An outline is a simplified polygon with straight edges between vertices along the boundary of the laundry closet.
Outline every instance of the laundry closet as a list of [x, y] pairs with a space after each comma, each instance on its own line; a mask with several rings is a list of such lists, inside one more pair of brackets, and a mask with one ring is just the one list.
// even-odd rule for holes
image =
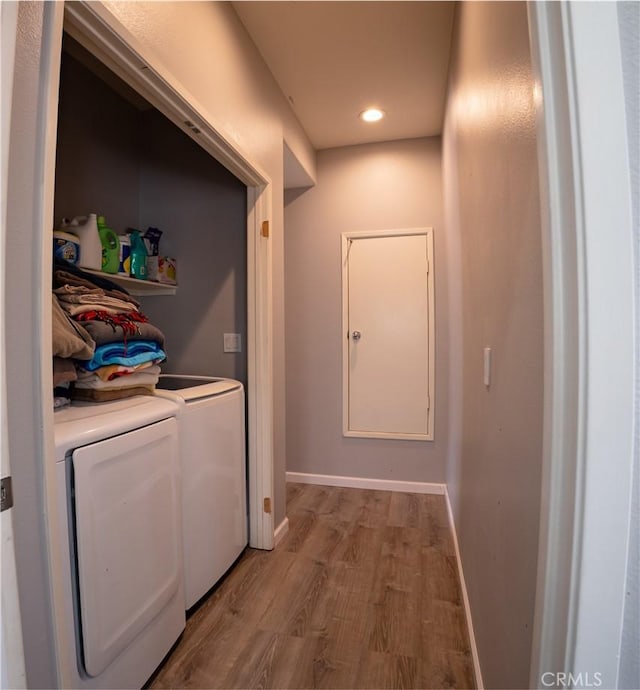
[[[59, 619], [61, 683], [66, 687], [142, 687], [185, 628], [185, 614], [216, 584], [242, 552], [248, 541], [247, 513], [245, 395], [247, 380], [247, 187], [188, 136], [65, 33], [60, 74], [54, 205], [54, 228], [66, 219], [93, 214], [106, 217], [106, 225], [122, 237], [133, 228], [143, 233], [149, 226], [161, 230], [159, 254], [176, 260], [177, 286], [110, 273], [97, 273], [115, 284], [96, 297], [94, 286], [64, 285], [74, 298], [108, 300], [121, 287], [140, 303], [136, 311], [112, 316], [99, 305], [84, 315], [107, 330], [106, 341], [96, 346], [94, 357], [77, 368], [78, 376], [92, 375], [100, 347], [110, 348], [116, 332], [126, 354], [143, 342], [142, 328], [128, 321], [149, 323], [161, 332], [160, 345], [166, 353], [158, 383], [141, 396], [124, 382], [151, 370], [118, 362], [102, 368], [89, 397], [62, 408], [54, 412], [57, 518], [60, 552], [55, 555], [63, 584]], [[54, 264], [55, 286], [73, 269]], [[96, 272], [84, 273], [78, 279], [90, 280]]]
[[[166, 335], [167, 360], [162, 366], [163, 372], [229, 377], [247, 383], [246, 333], [247, 315], [247, 241], [246, 234], [247, 200], [246, 186], [74, 40], [65, 33], [62, 54], [55, 187], [54, 222], [90, 213], [104, 214], [108, 226], [121, 235], [130, 227], [143, 232], [150, 226], [161, 229], [160, 253], [177, 259], [177, 288], [174, 295], [157, 294], [143, 285], [142, 310]], [[242, 353], [223, 352], [224, 333], [240, 334]]]

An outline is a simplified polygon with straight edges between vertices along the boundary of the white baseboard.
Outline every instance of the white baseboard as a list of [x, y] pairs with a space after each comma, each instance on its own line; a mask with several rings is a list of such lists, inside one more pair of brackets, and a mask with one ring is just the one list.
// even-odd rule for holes
[[351, 488], [357, 488], [404, 492], [409, 493], [432, 494], [444, 495], [446, 491], [446, 484], [407, 481], [375, 479], [332, 475], [311, 474], [294, 472], [286, 472], [286, 480], [290, 482]]
[[277, 527], [274, 532], [274, 548], [280, 543], [287, 533], [289, 528], [289, 522], [288, 517], [285, 517]]
[[458, 570], [462, 593], [466, 619], [469, 636], [476, 683], [478, 690], [484, 690], [478, 652], [475, 637], [469, 600], [463, 570], [453, 512], [446, 486], [444, 492], [448, 516], [453, 539]]

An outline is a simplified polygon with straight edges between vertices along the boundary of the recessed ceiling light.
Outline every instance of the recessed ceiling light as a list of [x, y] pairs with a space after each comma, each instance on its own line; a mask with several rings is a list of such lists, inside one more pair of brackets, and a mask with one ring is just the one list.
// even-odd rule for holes
[[376, 108], [370, 108], [360, 113], [360, 119], [366, 122], [375, 122], [380, 120], [384, 117], [385, 113], [381, 110]]

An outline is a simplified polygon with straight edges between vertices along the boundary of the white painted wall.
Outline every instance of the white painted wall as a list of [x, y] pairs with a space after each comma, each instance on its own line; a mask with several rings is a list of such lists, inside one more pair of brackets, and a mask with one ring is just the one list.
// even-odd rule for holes
[[[531, 647], [535, 596], [542, 437], [542, 411], [543, 337], [541, 239], [537, 170], [535, 106], [529, 54], [526, 3], [471, 3], [460, 3], [456, 15], [443, 153], [445, 177], [447, 229], [450, 235], [452, 351], [452, 452], [447, 474], [484, 682], [487, 688], [527, 688]], [[493, 348], [491, 387], [483, 385], [483, 347]]]
[[[285, 197], [285, 236], [287, 367], [287, 469], [292, 472], [440, 483], [444, 481], [448, 438], [448, 390], [449, 368], [447, 230], [443, 222], [440, 138], [408, 140], [324, 150], [317, 154], [317, 185], [307, 191], [290, 190]], [[418, 227], [433, 226], [434, 250], [436, 333], [435, 376], [435, 440], [426, 442], [373, 439], [344, 438], [342, 434], [342, 408], [341, 233]]]

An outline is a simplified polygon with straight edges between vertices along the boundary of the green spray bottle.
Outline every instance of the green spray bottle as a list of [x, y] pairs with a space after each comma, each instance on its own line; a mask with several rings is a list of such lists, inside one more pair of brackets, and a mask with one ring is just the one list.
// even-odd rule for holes
[[118, 237], [114, 231], [106, 226], [105, 216], [98, 216], [97, 219], [98, 232], [102, 246], [102, 258], [101, 267], [103, 272], [114, 274], [118, 272], [119, 260], [119, 241]]
[[130, 276], [142, 280], [147, 280], [147, 251], [143, 240], [138, 230], [132, 230], [130, 233], [131, 248], [130, 257]]

